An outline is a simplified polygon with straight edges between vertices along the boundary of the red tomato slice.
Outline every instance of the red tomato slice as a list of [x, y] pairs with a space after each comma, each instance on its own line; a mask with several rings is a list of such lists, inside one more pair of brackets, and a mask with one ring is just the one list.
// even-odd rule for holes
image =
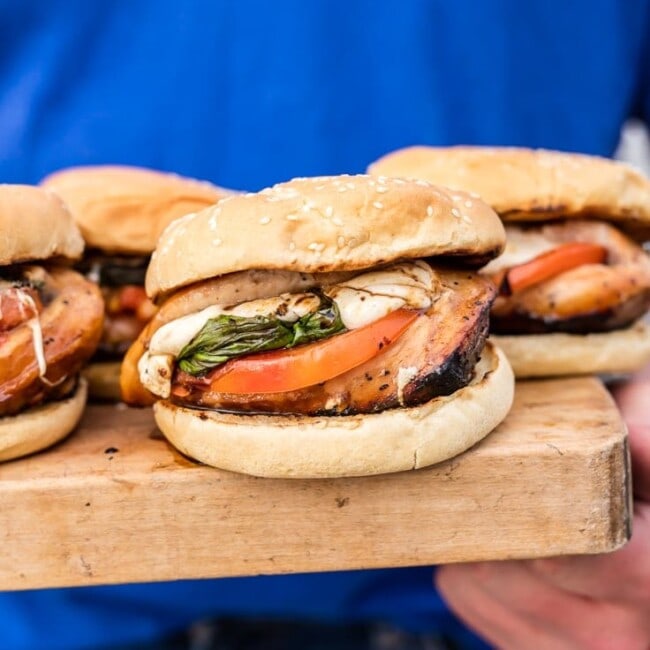
[[368, 361], [401, 336], [419, 315], [416, 310], [399, 309], [364, 327], [333, 336], [327, 339], [289, 349], [256, 354], [231, 360], [213, 372], [209, 378], [211, 391], [227, 393], [272, 393], [292, 391], [324, 382]]
[[144, 287], [136, 285], [125, 285], [120, 288], [119, 299], [121, 310], [136, 312], [142, 302], [149, 300], [146, 295]]
[[590, 243], [575, 242], [566, 244], [538, 256], [528, 262], [511, 268], [507, 273], [508, 285], [512, 294], [549, 279], [566, 271], [586, 264], [601, 263], [605, 261], [607, 256], [607, 250], [602, 246]]

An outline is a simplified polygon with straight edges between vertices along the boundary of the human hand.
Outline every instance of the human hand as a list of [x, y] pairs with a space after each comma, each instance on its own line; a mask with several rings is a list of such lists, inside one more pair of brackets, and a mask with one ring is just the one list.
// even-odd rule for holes
[[503, 650], [650, 650], [650, 379], [640, 378], [619, 388], [614, 393], [628, 426], [633, 472], [635, 502], [632, 540], [623, 548], [606, 555], [564, 557], [524, 561], [484, 562], [443, 566], [436, 574], [436, 586], [453, 611], [470, 627], [490, 643]]

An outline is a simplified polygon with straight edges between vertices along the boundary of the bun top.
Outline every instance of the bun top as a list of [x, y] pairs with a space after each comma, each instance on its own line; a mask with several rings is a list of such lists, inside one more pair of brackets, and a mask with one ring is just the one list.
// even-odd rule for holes
[[59, 197], [44, 189], [26, 185], [0, 184], [0, 265], [54, 258], [78, 259], [81, 255], [84, 247], [83, 239], [67, 207]]
[[439, 256], [463, 257], [468, 265], [479, 266], [500, 253], [505, 243], [505, 231], [496, 213], [480, 200], [462, 192], [453, 192], [422, 181], [342, 175], [330, 177], [298, 178], [252, 194], [232, 196], [197, 214], [190, 214], [170, 225], [161, 236], [147, 272], [146, 289], [152, 297], [198, 281], [229, 273], [253, 269], [285, 270], [310, 273], [362, 269], [400, 259]]
[[449, 187], [477, 193], [507, 221], [537, 221], [560, 218], [601, 218], [615, 222], [641, 240], [650, 237], [650, 181], [630, 166], [616, 161], [594, 156], [522, 148], [458, 147], [442, 148], [419, 146], [402, 149], [388, 154], [369, 166], [370, 173], [423, 179]]
[[214, 204], [230, 192], [209, 183], [183, 177], [173, 174], [135, 167], [119, 166], [89, 166], [68, 168], [54, 173], [41, 181], [41, 185], [59, 194], [67, 203], [77, 223], [88, 246], [108, 252], [132, 254], [150, 254], [155, 247], [157, 239], [164, 228], [174, 219]]

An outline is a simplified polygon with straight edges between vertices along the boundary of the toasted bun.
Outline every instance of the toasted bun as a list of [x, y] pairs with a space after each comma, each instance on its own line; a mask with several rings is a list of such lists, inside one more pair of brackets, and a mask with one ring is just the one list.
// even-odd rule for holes
[[27, 261], [46, 260], [52, 258], [64, 258], [77, 259], [82, 255], [84, 244], [81, 235], [67, 207], [58, 196], [41, 188], [23, 185], [0, 184], [0, 265], [4, 265]]
[[74, 394], [65, 400], [50, 402], [31, 408], [17, 415], [0, 417], [0, 462], [20, 457], [47, 448], [65, 437], [73, 430], [79, 421], [83, 412], [87, 395], [87, 386], [85, 381], [81, 379]]
[[478, 194], [507, 221], [537, 221], [555, 218], [578, 217], [600, 217], [615, 222], [639, 239], [650, 238], [650, 181], [628, 165], [601, 157], [519, 148], [462, 147], [442, 148], [417, 146], [399, 150], [387, 155], [370, 165], [369, 170], [374, 175], [411, 177]]
[[103, 361], [101, 362], [90, 362], [82, 371], [82, 375], [86, 380], [88, 384], [88, 392], [90, 400], [115, 401], [121, 401], [120, 382], [120, 375], [121, 361]]
[[492, 339], [503, 349], [511, 364], [516, 377], [520, 378], [609, 373], [614, 374], [635, 372], [650, 362], [650, 326], [640, 320], [629, 328], [605, 333], [595, 333], [582, 335], [559, 333], [507, 336], [492, 335]]
[[149, 254], [154, 250], [158, 236], [171, 221], [186, 214], [200, 210], [215, 203], [228, 194], [228, 191], [210, 184], [172, 174], [134, 167], [116, 166], [90, 166], [69, 168], [55, 173], [42, 180], [41, 185], [55, 192], [66, 201], [88, 245], [108, 252], [134, 254]]
[[503, 354], [488, 343], [471, 384], [446, 397], [439, 397], [417, 407], [392, 409], [378, 414], [328, 417], [239, 415], [182, 408], [167, 402], [157, 402], [154, 411], [157, 424], [173, 445], [187, 455], [212, 466], [258, 476], [285, 478], [322, 478], [369, 475], [421, 468], [457, 455], [483, 438], [505, 418], [512, 404], [514, 388], [512, 372]]
[[162, 234], [148, 270], [146, 284], [148, 295], [154, 296], [200, 280], [224, 274], [251, 269], [263, 269], [314, 272], [362, 269], [398, 259], [445, 255], [480, 259], [484, 262], [498, 254], [504, 246], [505, 234], [499, 219], [487, 205], [464, 194], [453, 194], [422, 181], [381, 180], [362, 175], [296, 179], [253, 194], [234, 196], [223, 200], [218, 205], [176, 221]]

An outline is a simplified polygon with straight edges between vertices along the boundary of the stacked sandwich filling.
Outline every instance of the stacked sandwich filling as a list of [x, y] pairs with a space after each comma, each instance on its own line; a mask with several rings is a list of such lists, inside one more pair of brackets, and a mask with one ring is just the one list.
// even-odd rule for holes
[[107, 255], [97, 251], [91, 251], [78, 266], [79, 270], [85, 274], [88, 279], [99, 284], [106, 307], [102, 336], [95, 356], [95, 360], [120, 360], [156, 311], [155, 307], [146, 295], [144, 288], [144, 280], [149, 260], [149, 256], [127, 256]]
[[341, 415], [376, 412], [400, 406], [418, 405], [440, 395], [448, 395], [469, 382], [486, 338], [489, 308], [495, 294], [491, 284], [472, 273], [436, 270], [424, 260], [414, 260], [359, 273], [313, 275], [301, 274], [305, 290], [227, 305], [213, 304], [164, 324], [151, 335], [148, 348], [138, 363], [140, 381], [150, 392], [179, 404], [238, 412], [298, 413], [308, 415]]
[[12, 415], [44, 401], [63, 398], [75, 390], [78, 371], [93, 352], [101, 333], [103, 316], [103, 303], [100, 293], [93, 284], [74, 271], [64, 268], [29, 265], [13, 265], [0, 269], [0, 416]]
[[604, 222], [585, 220], [572, 220], [532, 226], [507, 225], [507, 243], [505, 253], [482, 270], [499, 286], [499, 294], [494, 305], [491, 318], [491, 330], [499, 334], [531, 334], [561, 332], [580, 334], [611, 331], [626, 328], [644, 315], [650, 306], [650, 261], [641, 247], [614, 227]]

